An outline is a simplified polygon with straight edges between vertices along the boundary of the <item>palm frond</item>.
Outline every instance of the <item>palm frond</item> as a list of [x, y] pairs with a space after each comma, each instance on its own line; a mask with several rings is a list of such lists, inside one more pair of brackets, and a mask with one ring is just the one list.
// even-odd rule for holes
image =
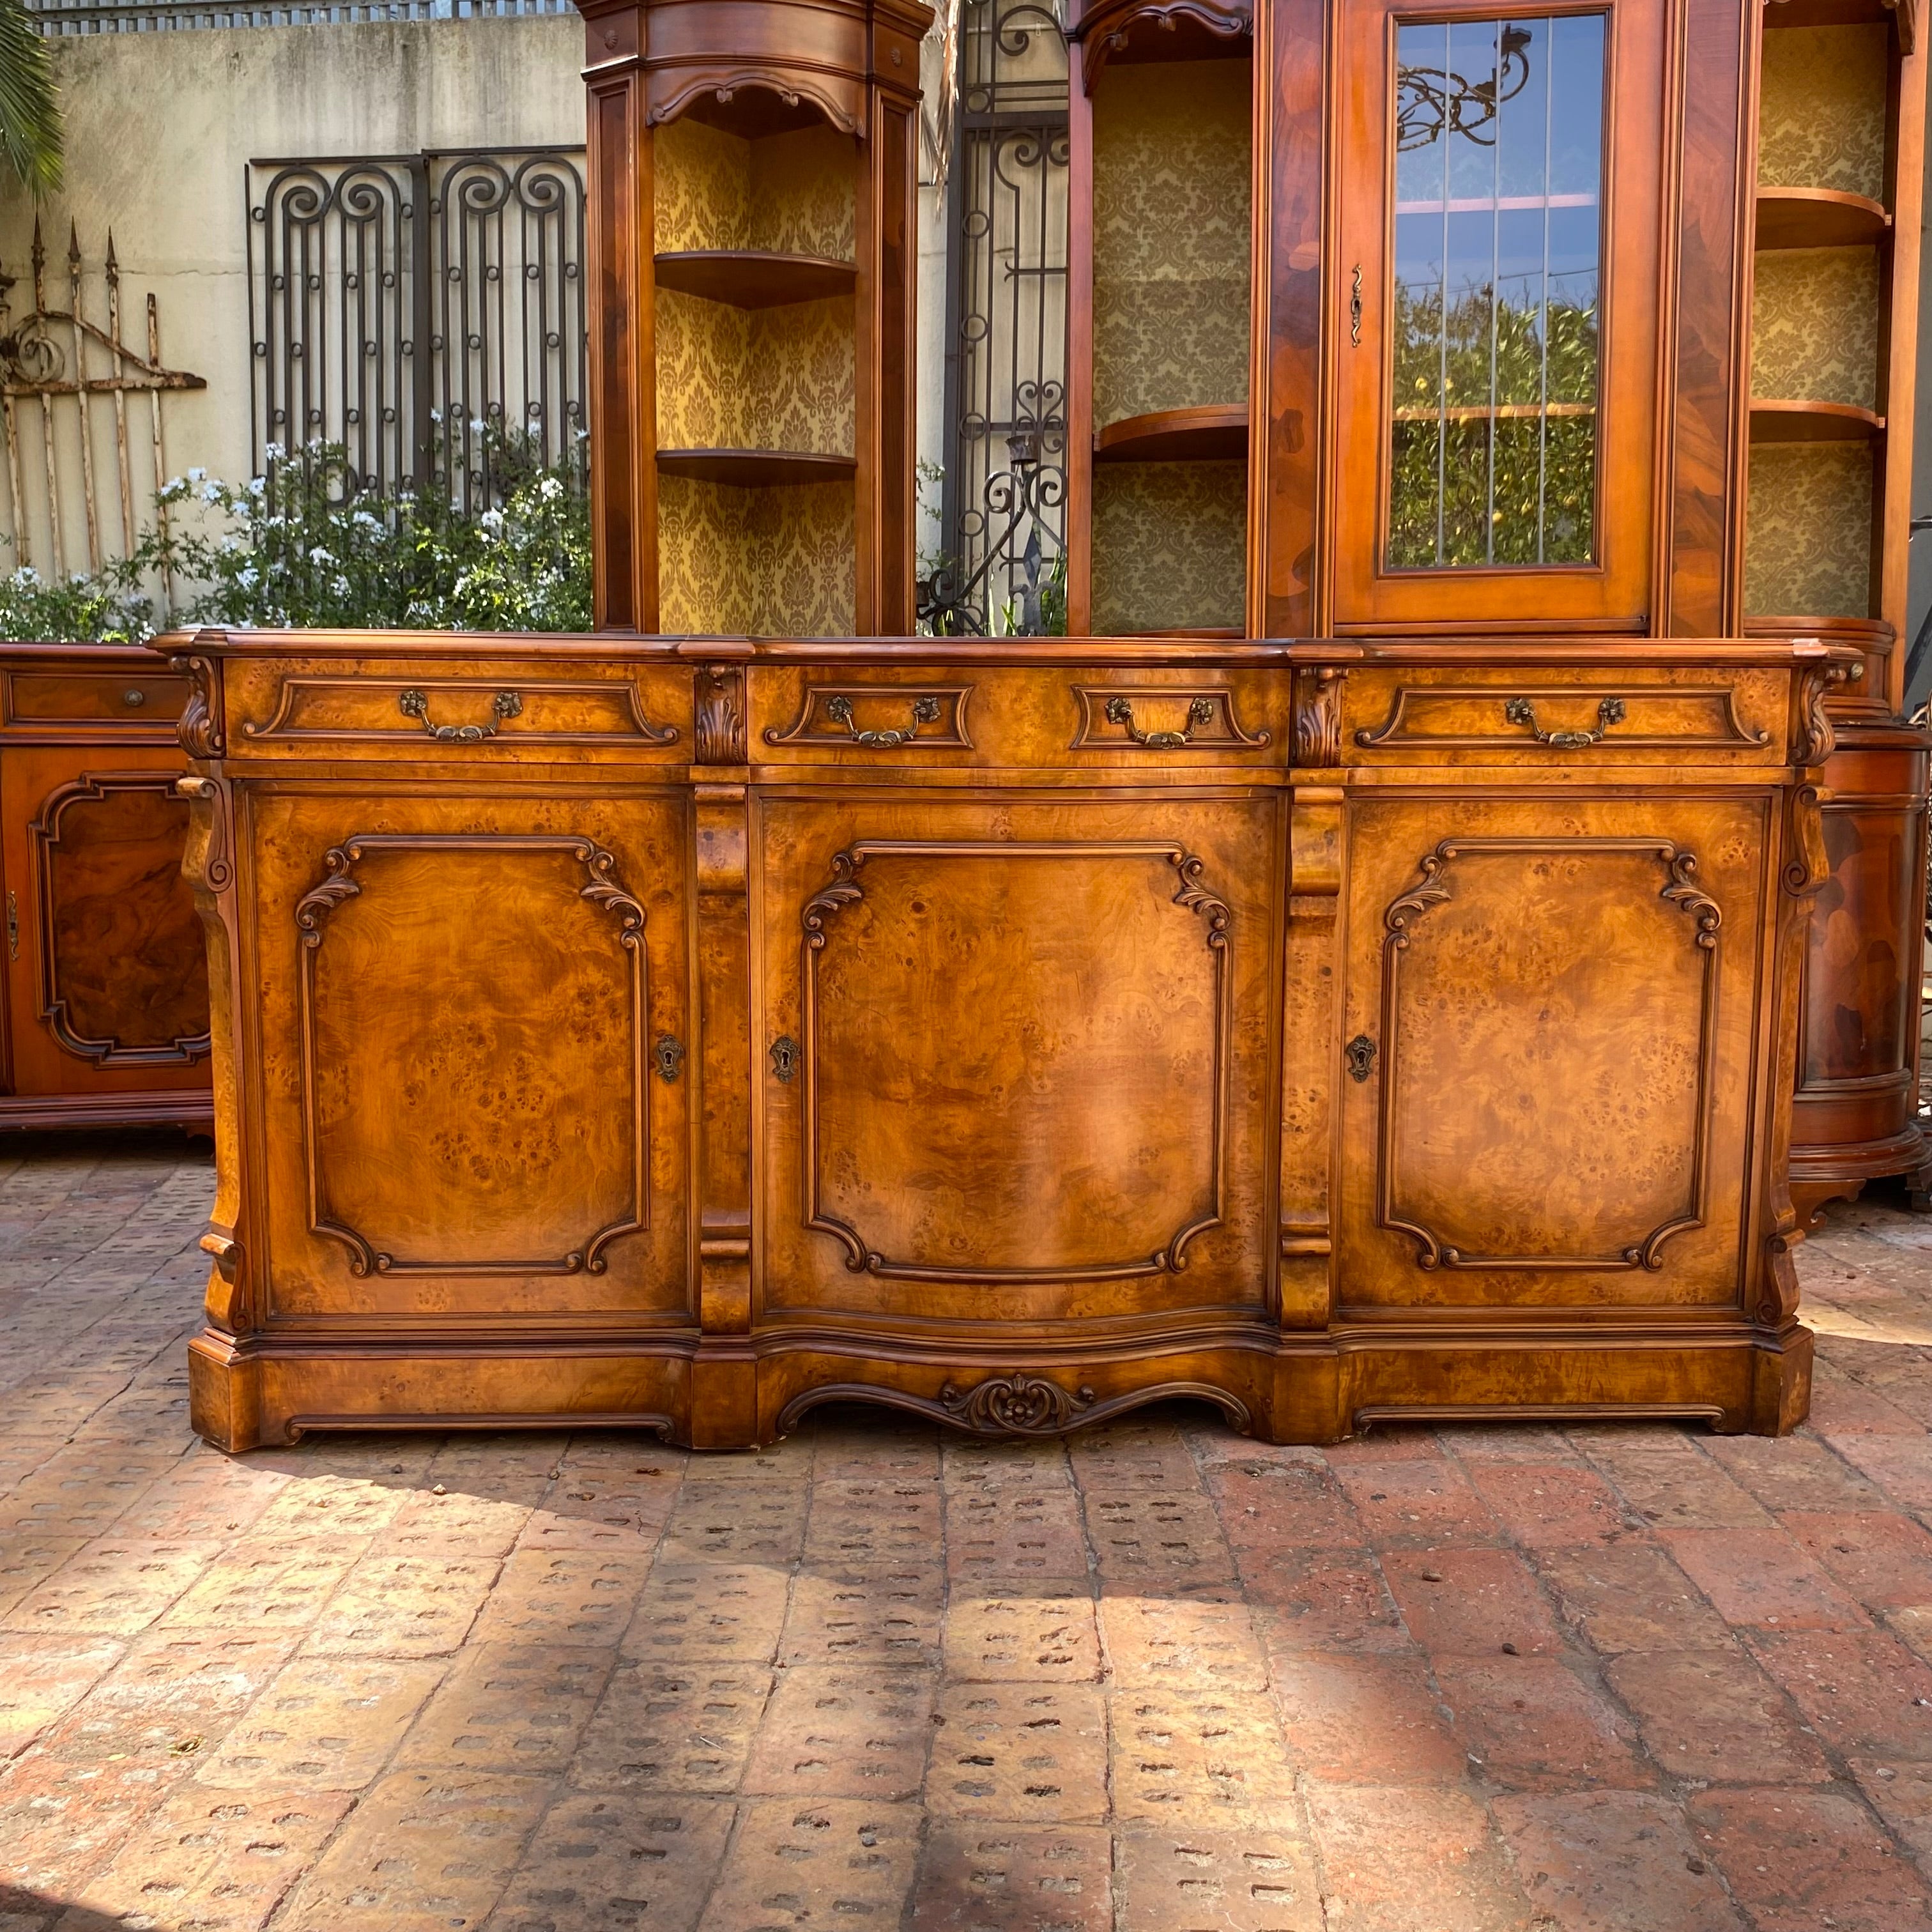
[[0, 0], [0, 165], [38, 197], [58, 189], [62, 180], [62, 120], [49, 48], [24, 0]]

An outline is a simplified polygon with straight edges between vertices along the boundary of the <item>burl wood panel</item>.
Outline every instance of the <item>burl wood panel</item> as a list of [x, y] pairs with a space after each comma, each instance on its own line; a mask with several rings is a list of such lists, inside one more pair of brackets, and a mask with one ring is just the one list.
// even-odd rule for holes
[[[424, 800], [359, 790], [251, 794], [256, 940], [267, 986], [260, 1007], [262, 1114], [274, 1256], [265, 1312], [271, 1322], [448, 1324], [579, 1318], [681, 1321], [689, 1310], [685, 1262], [685, 812], [681, 801], [660, 796], [521, 796], [466, 789], [456, 796]], [[680, 1047], [670, 1080], [660, 1076], [659, 1040]]]
[[1344, 1084], [1345, 1299], [1379, 1305], [1670, 1304], [1736, 1300], [1751, 1080], [1752, 997], [1770, 821], [1767, 800], [1567, 800], [1559, 807], [1444, 800], [1361, 806], [1354, 815], [1348, 1030], [1364, 1048]]
[[8, 946], [8, 976], [16, 1094], [100, 1094], [128, 1083], [135, 1088], [206, 1084], [210, 1014], [200, 924], [180, 870], [188, 810], [173, 789], [182, 760], [164, 751], [99, 748], [92, 752], [11, 749], [0, 755], [0, 813], [4, 813], [6, 886], [18, 942]]
[[1260, 1177], [1279, 855], [1278, 807], [1270, 797], [1196, 801], [1168, 794], [1153, 807], [774, 801], [764, 808], [765, 1041], [796, 1040], [795, 1072], [760, 1067], [766, 1151], [764, 1310], [919, 1311], [974, 1320], [1105, 1319], [1185, 1306], [1262, 1304], [1269, 1290]]

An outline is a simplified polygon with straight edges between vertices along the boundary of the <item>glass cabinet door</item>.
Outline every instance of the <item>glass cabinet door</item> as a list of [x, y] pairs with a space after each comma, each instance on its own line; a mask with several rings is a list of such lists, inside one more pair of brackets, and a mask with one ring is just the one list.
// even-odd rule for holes
[[1346, 9], [1348, 85], [1344, 90], [1335, 494], [1335, 628], [1643, 627], [1648, 610], [1654, 395], [1662, 23], [1656, 0], [1616, 0], [1607, 8], [1482, 14], [1383, 4]]

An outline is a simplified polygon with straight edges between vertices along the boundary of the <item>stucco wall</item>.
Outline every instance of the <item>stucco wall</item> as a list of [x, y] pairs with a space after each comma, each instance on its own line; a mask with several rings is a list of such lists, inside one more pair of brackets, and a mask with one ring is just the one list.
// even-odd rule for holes
[[[51, 43], [67, 116], [67, 190], [40, 211], [49, 254], [49, 305], [64, 308], [69, 221], [75, 222], [90, 275], [98, 270], [110, 227], [122, 271], [124, 335], [145, 349], [146, 293], [159, 296], [163, 361], [206, 378], [208, 388], [169, 396], [164, 416], [167, 468], [177, 474], [194, 464], [238, 480], [251, 467], [245, 167], [250, 158], [406, 153], [432, 147], [582, 143], [582, 26], [574, 16], [101, 35], [58, 39]], [[15, 320], [32, 304], [25, 278], [34, 211], [17, 195], [0, 204], [0, 268], [22, 278], [10, 297]], [[95, 406], [97, 483], [110, 532], [118, 530], [104, 409]], [[81, 563], [76, 508], [66, 509], [68, 562]], [[141, 448], [135, 466], [137, 500], [152, 493], [152, 470]], [[38, 515], [31, 541], [36, 562], [45, 562], [48, 536]], [[38, 462], [38, 418], [22, 428]], [[0, 527], [12, 527], [11, 503], [0, 511]], [[22, 493], [36, 510], [40, 494], [30, 486]]]

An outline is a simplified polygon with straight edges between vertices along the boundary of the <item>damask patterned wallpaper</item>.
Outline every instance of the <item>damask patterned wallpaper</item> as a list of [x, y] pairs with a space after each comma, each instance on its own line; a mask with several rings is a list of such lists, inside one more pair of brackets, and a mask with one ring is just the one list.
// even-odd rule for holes
[[1874, 489], [1873, 452], [1868, 444], [1756, 445], [1750, 449], [1744, 593], [1745, 613], [1750, 616], [1864, 616], [1868, 614]]
[[743, 489], [662, 475], [659, 479], [659, 624], [666, 633], [793, 636], [848, 636], [854, 628], [855, 551], [853, 488], [842, 482]]
[[659, 446], [664, 448], [782, 448], [842, 456], [854, 454], [856, 412], [854, 316], [850, 296], [748, 311], [667, 289], [656, 296], [656, 373]]
[[1868, 248], [1771, 251], [1756, 256], [1753, 316], [1751, 394], [1758, 398], [1822, 400], [1876, 408], [1880, 286], [1877, 250]]
[[1887, 26], [1780, 28], [1764, 33], [1760, 118], [1759, 181], [1766, 186], [1829, 188], [1882, 200], [1885, 194]]
[[749, 142], [686, 118], [653, 130], [655, 248], [660, 251], [700, 249], [749, 249], [816, 254], [846, 261], [854, 259], [857, 154], [855, 142], [827, 127], [816, 127]]
[[1094, 396], [1096, 426], [1158, 410], [1246, 402], [1248, 392], [1252, 62], [1232, 60], [1124, 64], [1105, 70], [1094, 101]]
[[1092, 514], [1092, 628], [1097, 635], [1210, 628], [1244, 628], [1246, 465], [1234, 461], [1161, 464], [1103, 464], [1094, 467]]

